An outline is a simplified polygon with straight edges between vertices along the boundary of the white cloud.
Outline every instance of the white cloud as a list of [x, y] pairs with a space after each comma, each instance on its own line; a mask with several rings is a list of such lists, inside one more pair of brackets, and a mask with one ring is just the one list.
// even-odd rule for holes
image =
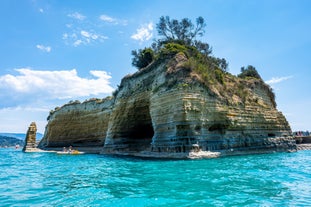
[[87, 38], [89, 38], [91, 36], [89, 32], [83, 30], [79, 33], [81, 33], [81, 35]]
[[78, 46], [82, 44], [83, 42], [83, 41], [79, 39], [75, 41], [74, 40], [73, 46], [77, 47]]
[[47, 52], [49, 52], [47, 53], [51, 52], [51, 47], [50, 46], [38, 45], [40, 44], [36, 45], [36, 49], [37, 48], [42, 51]]
[[82, 45], [87, 45], [96, 42], [103, 42], [103, 41], [108, 39], [108, 37], [94, 32], [92, 31], [81, 30], [78, 32], [74, 32], [70, 34], [66, 33], [65, 32], [62, 36], [62, 39], [68, 44], [72, 45], [76, 47]]
[[89, 72], [94, 76], [91, 79], [79, 77], [75, 69], [70, 70], [52, 71], [33, 70], [29, 68], [22, 68], [20, 69], [16, 69], [19, 75], [15, 75], [7, 74], [0, 77], [0, 90], [4, 89], [4, 93], [6, 93], [1, 95], [10, 97], [12, 93], [15, 96], [29, 96], [34, 98], [57, 99], [61, 99], [74, 98], [88, 96], [92, 95], [97, 96], [97, 95], [110, 93], [114, 90], [110, 85], [109, 79], [112, 77], [104, 71], [93, 70]]
[[99, 35], [92, 33], [82, 30], [81, 32], [80, 32], [82, 36], [88, 39], [91, 39], [95, 40], [99, 38]]
[[113, 23], [117, 22], [117, 20], [116, 19], [104, 14], [102, 16], [101, 14], [99, 18], [101, 18], [99, 19], [106, 22]]
[[115, 24], [127, 25], [127, 20], [123, 20], [111, 17], [107, 15], [103, 14], [101, 15], [100, 15], [99, 19], [105, 22]]
[[274, 77], [271, 79], [267, 81], [264, 81], [268, 84], [274, 84], [282, 82], [287, 80], [293, 78], [293, 76], [287, 76], [285, 77]]
[[42, 13], [44, 13], [44, 10], [41, 8], [39, 8], [39, 12]]
[[85, 19], [87, 17], [77, 12], [73, 12], [75, 13], [68, 14], [67, 16], [78, 20], [82, 20], [81, 21]]
[[69, 70], [51, 71], [33, 70], [29, 68], [22, 68], [14, 70], [18, 74], [8, 74], [0, 76], [0, 132], [26, 132], [29, 125], [33, 120], [37, 123], [38, 131], [43, 133], [47, 123], [46, 119], [48, 116], [50, 110], [62, 105], [70, 100], [78, 99], [82, 101], [91, 97], [97, 97], [101, 98], [114, 91], [109, 82], [111, 77], [107, 72], [98, 70], [91, 70], [89, 78], [80, 77], [75, 69]]
[[142, 41], [140, 42], [146, 41], [152, 38], [153, 24], [151, 23], [148, 24], [143, 26], [136, 30], [136, 33], [131, 36], [131, 38], [137, 40]]
[[[110, 24], [122, 24], [120, 23], [126, 24], [126, 21], [120, 20], [103, 14], [99, 16], [99, 18], [101, 22], [92, 22], [92, 19], [89, 19], [89, 21], [74, 21], [68, 22], [65, 24], [66, 28], [62, 35], [62, 40], [63, 38], [65, 44], [70, 45], [76, 47], [84, 45], [84, 46], [89, 45], [95, 43], [101, 43], [108, 39], [110, 39], [102, 33], [103, 31], [102, 22], [107, 22]], [[74, 19], [83, 20], [87, 18], [81, 14], [77, 12], [73, 13], [67, 15]]]
[[65, 33], [61, 36], [64, 36], [61, 38], [65, 40], [69, 38], [67, 37], [70, 36], [66, 33]]

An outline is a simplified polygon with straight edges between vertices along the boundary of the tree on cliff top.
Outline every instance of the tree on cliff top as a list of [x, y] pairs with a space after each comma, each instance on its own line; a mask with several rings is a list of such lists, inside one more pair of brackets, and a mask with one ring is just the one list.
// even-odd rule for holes
[[[167, 15], [166, 17], [162, 16], [156, 26], [158, 32], [159, 38], [153, 42], [151, 47], [132, 51], [133, 58], [132, 61], [132, 65], [136, 67], [140, 70], [157, 61], [161, 62], [173, 58], [176, 54], [181, 53], [187, 57], [187, 61], [183, 63], [183, 67], [193, 72], [201, 83], [208, 87], [213, 85], [213, 90], [218, 90], [219, 95], [225, 88], [227, 83], [232, 80], [225, 74], [227, 73], [228, 63], [225, 58], [217, 58], [212, 55], [212, 50], [208, 43], [204, 43], [196, 38], [202, 37], [205, 32], [206, 23], [203, 17], [198, 17], [194, 25], [189, 18], [185, 18], [180, 21], [175, 19], [171, 19]], [[274, 106], [276, 106], [275, 101], [275, 96], [270, 86], [265, 84], [254, 66], [250, 65], [246, 67], [242, 67], [241, 72], [238, 76], [238, 78], [247, 80], [250, 79], [257, 79], [261, 81], [268, 92], [269, 95]], [[241, 97], [241, 100], [245, 100], [246, 95], [239, 92], [237, 95]], [[237, 89], [238, 92], [241, 89]]]
[[[172, 55], [178, 53], [178, 48], [184, 50], [184, 48], [190, 51], [194, 51], [198, 52], [208, 58], [212, 52], [212, 50], [208, 43], [201, 42], [195, 38], [200, 37], [205, 33], [206, 24], [203, 17], [198, 17], [196, 20], [196, 24], [193, 24], [189, 18], [185, 18], [180, 21], [175, 19], [171, 19], [167, 15], [166, 17], [162, 16], [156, 26], [158, 34], [161, 38], [157, 40], [155, 40], [151, 47], [141, 50], [133, 50], [132, 53], [133, 56], [132, 61], [132, 65], [140, 69], [141, 69], [149, 65], [153, 61], [158, 58], [162, 56]], [[217, 65], [221, 69], [226, 71], [228, 64], [224, 58], [220, 59], [220, 58], [209, 57], [210, 61]]]
[[206, 23], [203, 17], [198, 17], [196, 20], [196, 24], [193, 24], [190, 19], [184, 18], [180, 21], [175, 19], [171, 19], [167, 15], [166, 17], [162, 16], [159, 22], [156, 26], [159, 35], [162, 39], [157, 40], [155, 44], [160, 48], [164, 45], [168, 43], [174, 43], [184, 45], [190, 47], [194, 47], [201, 53], [207, 56], [211, 54], [212, 50], [208, 43], [200, 42], [202, 41], [197, 40], [197, 37], [202, 37], [205, 32]]
[[259, 74], [254, 66], [250, 65], [249, 65], [245, 68], [246, 67], [241, 67], [241, 72], [238, 76], [238, 77], [242, 78], [253, 77], [251, 78], [256, 78], [262, 80], [261, 76]]
[[205, 22], [203, 17], [198, 17], [196, 20], [196, 25], [193, 24], [190, 19], [186, 18], [182, 19], [179, 23], [179, 21], [175, 19], [170, 20], [169, 16], [163, 17], [165, 16], [161, 16], [159, 22], [156, 26], [159, 35], [163, 37], [164, 38], [159, 41], [163, 42], [178, 41], [182, 42], [187, 45], [192, 45], [194, 42], [195, 44], [194, 40], [197, 36], [202, 37], [205, 32], [206, 23]]

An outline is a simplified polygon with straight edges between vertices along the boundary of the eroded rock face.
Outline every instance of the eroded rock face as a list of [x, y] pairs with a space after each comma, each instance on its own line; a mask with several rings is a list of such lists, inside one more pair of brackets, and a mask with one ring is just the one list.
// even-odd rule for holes
[[[113, 98], [99, 101], [91, 101], [84, 103], [67, 104], [51, 114], [46, 129], [44, 137], [39, 146], [43, 148], [60, 147], [72, 145], [78, 147], [97, 147], [96, 152], [115, 154], [124, 154], [155, 157], [171, 157], [180, 158], [188, 157], [199, 151], [202, 158], [210, 153], [201, 153], [203, 152], [215, 152], [219, 155], [258, 153], [273, 151], [295, 150], [295, 141], [290, 137], [291, 129], [285, 117], [276, 109], [274, 101], [265, 84], [257, 80], [242, 81], [230, 76], [226, 77], [227, 85], [215, 87], [203, 85], [193, 72], [182, 65], [188, 60], [182, 55], [178, 55], [172, 60], [152, 65], [145, 69], [123, 79], [117, 93]], [[238, 92], [233, 88], [239, 84], [244, 87]]]
[[49, 121], [44, 134], [43, 138], [39, 144], [38, 148], [59, 148], [72, 146], [75, 147], [82, 147], [86, 148], [90, 151], [98, 152], [100, 148], [104, 145], [110, 114], [112, 109], [113, 101], [112, 99], [106, 99], [102, 100], [98, 99], [94, 99], [81, 103], [76, 102], [69, 104], [57, 109], [48, 116]]
[[35, 149], [36, 147], [36, 137], [37, 127], [35, 122], [32, 122], [28, 128], [27, 133], [25, 139], [25, 144], [22, 150], [24, 152], [29, 152]]

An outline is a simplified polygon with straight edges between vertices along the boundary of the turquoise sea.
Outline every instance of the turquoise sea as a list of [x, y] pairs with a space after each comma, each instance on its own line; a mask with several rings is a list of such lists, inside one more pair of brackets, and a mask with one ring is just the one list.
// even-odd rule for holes
[[23, 153], [19, 150], [11, 149], [0, 149], [0, 206], [264, 206], [311, 206], [311, 151], [300, 151], [296, 153], [282, 153], [240, 156], [213, 159], [197, 160], [152, 160], [124, 157], [117, 157], [101, 155], [59, 155], [51, 153]]

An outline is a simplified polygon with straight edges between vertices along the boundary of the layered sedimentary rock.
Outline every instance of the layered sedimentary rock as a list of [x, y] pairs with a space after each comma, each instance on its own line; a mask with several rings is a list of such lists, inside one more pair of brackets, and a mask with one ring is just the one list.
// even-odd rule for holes
[[27, 133], [25, 139], [25, 144], [22, 150], [24, 152], [30, 152], [35, 150], [36, 148], [36, 137], [37, 127], [35, 122], [32, 122], [28, 128]]
[[76, 147], [83, 147], [90, 151], [98, 152], [103, 147], [107, 131], [108, 123], [113, 104], [113, 101], [110, 97], [105, 99], [92, 99], [81, 103], [77, 101], [69, 103], [50, 112], [48, 119], [48, 123], [43, 138], [39, 144], [38, 148], [52, 148], [67, 147], [71, 146]]
[[173, 59], [157, 62], [144, 69], [124, 78], [113, 97], [101, 100], [92, 100], [82, 103], [76, 102], [65, 105], [51, 112], [44, 136], [39, 146], [45, 148], [69, 146], [95, 148], [94, 152], [98, 152], [110, 154], [121, 154], [156, 157], [176, 157], [180, 158], [192, 156], [194, 152], [203, 156], [219, 156], [224, 155], [276, 151], [295, 150], [295, 141], [290, 137], [291, 133], [290, 127], [284, 116], [276, 109], [274, 99], [267, 85], [257, 79], [243, 80], [231, 75], [224, 75], [224, 84], [217, 83], [208, 85], [202, 83], [198, 74], [185, 66], [187, 59], [184, 55], [178, 54]]

